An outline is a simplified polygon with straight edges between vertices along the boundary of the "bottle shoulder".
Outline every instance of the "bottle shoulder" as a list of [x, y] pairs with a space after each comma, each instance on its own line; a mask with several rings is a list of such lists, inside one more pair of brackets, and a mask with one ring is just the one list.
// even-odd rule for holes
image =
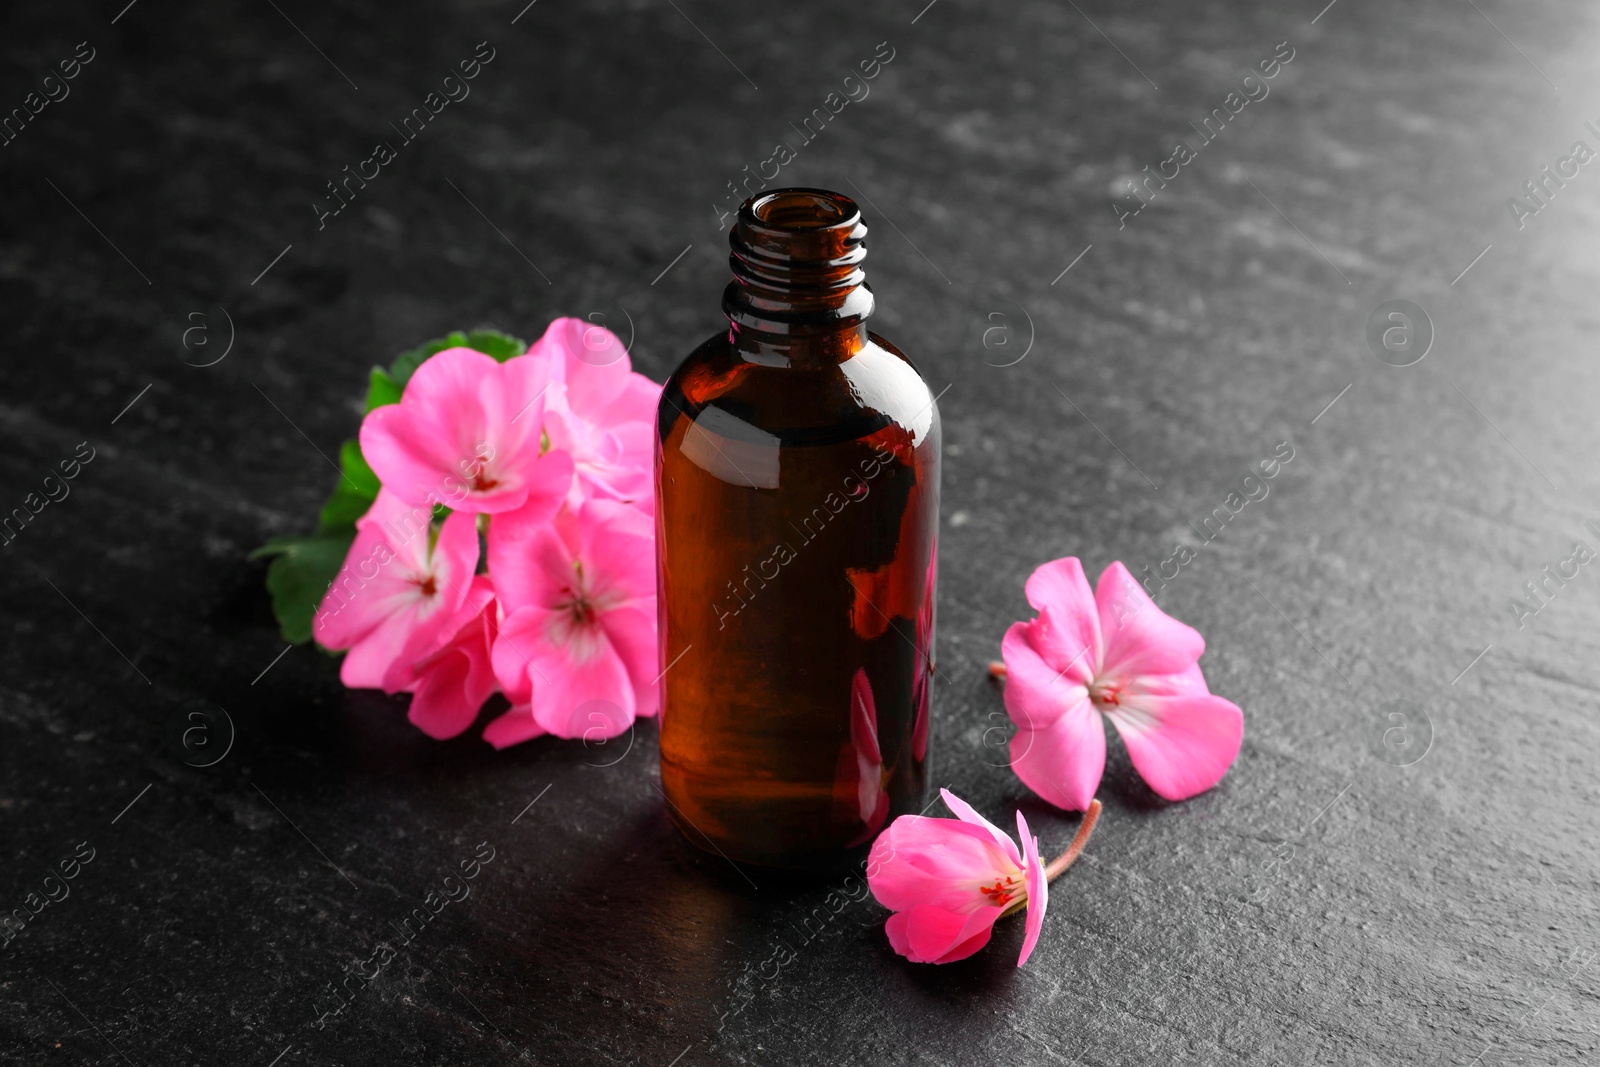
[[726, 333], [708, 339], [685, 358], [666, 383], [660, 404], [658, 426], [663, 441], [679, 418], [714, 426], [723, 435], [739, 435], [740, 427], [748, 427], [754, 440], [776, 437], [788, 445], [822, 444], [870, 436], [896, 426], [918, 444], [938, 431], [937, 399], [904, 351], [876, 334], [868, 333], [862, 346], [844, 361], [819, 365], [777, 365], [753, 361], [735, 349]]

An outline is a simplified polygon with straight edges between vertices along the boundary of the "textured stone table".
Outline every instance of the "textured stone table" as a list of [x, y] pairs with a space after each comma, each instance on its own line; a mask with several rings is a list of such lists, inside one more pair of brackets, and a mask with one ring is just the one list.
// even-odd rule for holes
[[[1, 506], [20, 507], [65, 460], [78, 475], [5, 545], [0, 651], [0, 908], [20, 908], [63, 860], [77, 875], [0, 953], [0, 1061], [21, 1064], [901, 1063], [1550, 1064], [1600, 1059], [1596, 832], [1600, 586], [1573, 543], [1597, 547], [1600, 170], [1574, 157], [1600, 148], [1596, 12], [1582, 3], [1122, 3], [745, 5], [704, 0], [366, 5], [34, 3], [0, 12], [0, 109], [25, 108], [0, 148]], [[1077, 824], [1032, 799], [1005, 766], [1002, 699], [985, 674], [1033, 565], [1061, 554], [1158, 570], [1182, 542], [1193, 550], [1159, 601], [1207, 635], [1210, 685], [1245, 709], [1245, 748], [1221, 787], [1184, 805], [1159, 802], [1113, 743], [1102, 823], [1085, 860], [1055, 885], [1041, 946], [1019, 972], [1020, 923], [966, 963], [918, 968], [891, 954], [871, 899], [829, 907], [829, 886], [750, 884], [676, 841], [661, 810], [653, 723], [605, 749], [541, 740], [498, 755], [474, 735], [435, 744], [405, 723], [403, 700], [341, 690], [331, 658], [278, 638], [251, 547], [311, 527], [369, 366], [447, 329], [492, 325], [530, 338], [554, 315], [603, 313], [657, 380], [719, 321], [729, 187], [787, 155], [778, 182], [839, 187], [867, 209], [878, 330], [912, 353], [941, 397], [947, 441], [933, 775], [1002, 823], [1020, 806], [1050, 850]], [[172, 746], [196, 700], [227, 710], [201, 768]], [[479, 863], [471, 894], [401, 935], [401, 923], [463, 861]], [[1264, 498], [1228, 505], [1246, 471], [1284, 443], [1294, 452]], [[476, 55], [471, 91], [404, 133], [402, 121]], [[394, 155], [338, 201], [329, 190], [382, 142]], [[1383, 347], [1379, 306], [1399, 299], [1420, 306]], [[332, 987], [357, 971], [352, 1002], [333, 1015]], [[875, 79], [844, 81], [876, 55]]]

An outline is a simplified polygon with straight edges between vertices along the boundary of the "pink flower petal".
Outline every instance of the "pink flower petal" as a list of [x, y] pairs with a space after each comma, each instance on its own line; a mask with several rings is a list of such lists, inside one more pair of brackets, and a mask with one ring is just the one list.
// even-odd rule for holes
[[611, 427], [611, 436], [617, 447], [617, 453], [604, 474], [604, 484], [615, 499], [630, 501], [650, 500], [653, 496], [653, 454], [657, 430], [652, 422], [632, 421], [615, 424]]
[[1032, 634], [1032, 642], [1042, 659], [1056, 671], [1068, 670], [1072, 676], [1088, 678], [1094, 674], [1101, 657], [1101, 639], [1094, 598], [1080, 561], [1075, 556], [1044, 563], [1031, 574], [1025, 586], [1028, 601], [1040, 614]]
[[439, 593], [443, 599], [445, 611], [458, 611], [466, 602], [472, 585], [479, 556], [479, 547], [475, 515], [453, 511], [443, 522], [432, 550], [431, 562]]
[[1194, 694], [1210, 694], [1200, 667], [1196, 664], [1181, 672], [1171, 674], [1151, 675], [1134, 679], [1124, 692], [1123, 703], [1136, 702], [1146, 696], [1163, 697]]
[[1018, 961], [1018, 967], [1023, 966], [1031, 955], [1040, 935], [1048, 901], [1048, 881], [1039, 851], [1037, 838], [1032, 836], [1020, 809], [1016, 814], [1019, 839], [1022, 843], [1024, 857], [1025, 883], [1027, 892], [1026, 925], [1023, 944]]
[[431, 505], [409, 503], [385, 488], [381, 488], [369, 510], [356, 522], [357, 533], [375, 533], [381, 536], [404, 569], [420, 573], [427, 569], [432, 543], [430, 532], [433, 510]]
[[1183, 800], [1209, 789], [1220, 781], [1239, 752], [1242, 738], [1242, 713], [1238, 707], [1225, 699], [1201, 691], [1170, 696], [1138, 695], [1106, 713], [1125, 743], [1135, 769], [1157, 794], [1171, 801]]
[[522, 477], [527, 491], [526, 499], [517, 510], [523, 513], [524, 521], [549, 521], [566, 499], [574, 481], [574, 465], [572, 455], [562, 451], [549, 451], [526, 466]]
[[[598, 631], [576, 655], [564, 650], [534, 656], [533, 701], [534, 714], [546, 731], [560, 737], [598, 741], [624, 732], [634, 719], [637, 703], [633, 683], [621, 658], [603, 631]], [[612, 733], [595, 734], [597, 722]]]
[[[419, 672], [425, 663], [451, 645], [468, 641], [468, 635], [480, 636], [486, 624], [491, 634], [496, 616], [493, 585], [489, 575], [473, 575], [468, 585], [466, 597], [454, 611], [441, 615], [430, 639], [409, 644], [405, 657], [397, 659], [386, 678], [384, 687], [391, 691], [410, 691], [420, 676]], [[484, 647], [486, 666], [488, 646]]]
[[498, 633], [492, 648], [491, 663], [498, 682], [512, 704], [529, 704], [532, 700], [535, 658], [542, 654], [541, 635], [549, 613], [538, 606], [528, 606], [504, 614], [498, 625]]
[[658, 675], [657, 621], [652, 603], [649, 610], [626, 608], [606, 612], [600, 619], [600, 624], [620, 657], [634, 686], [636, 717], [654, 716], [659, 708]]
[[391, 673], [390, 684], [414, 693], [408, 716], [413, 724], [437, 740], [455, 736], [469, 728], [481, 707], [497, 687], [491, 663], [495, 611], [492, 584], [487, 575], [476, 576], [460, 615], [466, 619], [443, 648], [418, 661], [405, 663], [400, 671]]
[[991, 937], [993, 924], [1002, 913], [1002, 908], [987, 906], [966, 914], [955, 913], [933, 905], [922, 904], [891, 916], [885, 924], [892, 949], [912, 962], [941, 964], [953, 962], [970, 956], [984, 946]]
[[1030, 728], [1026, 709], [1014, 707], [1013, 681], [1008, 677], [1005, 696], [1006, 708], [1020, 728], [1010, 742], [1011, 766], [1020, 779], [1041, 798], [1065, 810], [1086, 810], [1100, 783], [1105, 763], [1105, 731], [1099, 715], [1085, 692], [1061, 714], [1040, 729]]
[[655, 611], [656, 583], [653, 522], [636, 508], [612, 501], [592, 500], [583, 506], [580, 519], [580, 553], [585, 562], [591, 596], [607, 605], [608, 609], [631, 607]]
[[1101, 575], [1096, 592], [1097, 613], [1105, 647], [1099, 674], [1111, 679], [1181, 673], [1196, 664], [1205, 648], [1204, 639], [1195, 629], [1165, 614], [1120, 562], [1112, 562]]
[[528, 354], [548, 367], [552, 382], [545, 425], [552, 447], [571, 452], [575, 462], [576, 477], [571, 488], [570, 504], [575, 507], [591, 497], [638, 503], [647, 512], [654, 506], [652, 489], [655, 410], [661, 388], [631, 371], [629, 359], [619, 339], [600, 325], [566, 317], [555, 321]]
[[449, 515], [441, 526], [430, 557], [428, 574], [433, 594], [422, 597], [416, 610], [410, 634], [382, 680], [381, 688], [392, 693], [405, 688], [413, 665], [446, 646], [469, 617], [478, 614], [492, 599], [492, 585], [479, 586], [474, 574], [479, 552], [475, 515], [455, 512]]
[[[319, 644], [335, 650], [350, 648], [390, 617], [413, 607], [419, 596], [419, 586], [430, 573], [431, 508], [407, 505], [386, 490], [381, 490], [368, 512], [357, 522], [357, 535], [339, 572], [320, 605], [313, 628]], [[475, 550], [471, 562], [477, 564]]]
[[604, 407], [589, 414], [596, 423], [603, 425], [616, 425], [633, 422], [642, 422], [653, 428], [663, 386], [641, 374], [632, 372], [623, 391]]
[[569, 501], [576, 507], [586, 499], [610, 499], [632, 502], [652, 495], [655, 430], [653, 424], [640, 421], [610, 424], [588, 423], [578, 414], [561, 408], [552, 408], [547, 416], [546, 426], [553, 447], [569, 451], [575, 459], [576, 478]]
[[497, 717], [484, 728], [483, 738], [497, 749], [502, 749], [540, 736], [546, 733], [534, 717], [529, 705], [514, 705], [512, 709]]
[[508, 615], [528, 606], [552, 608], [564, 597], [568, 597], [577, 579], [572, 549], [561, 535], [561, 531], [540, 508], [522, 509], [496, 516], [491, 520], [488, 538], [488, 563], [500, 601]]
[[606, 327], [577, 318], [565, 317], [552, 321], [544, 335], [529, 351], [546, 355], [560, 367], [553, 372], [564, 383], [567, 403], [573, 411], [592, 417], [625, 392], [631, 372], [630, 358], [621, 340]]
[[407, 606], [415, 589], [400, 577], [401, 570], [380, 531], [359, 530], [340, 570], [320, 603], [313, 622], [313, 635], [322, 647], [334, 650], [350, 648], [392, 615]]
[[946, 788], [940, 788], [940, 795], [949, 810], [961, 821], [984, 830], [1014, 865], [1021, 866], [1021, 855], [1016, 844], [993, 824]]
[[1007, 671], [1004, 701], [1008, 711], [1019, 727], [1030, 729], [1043, 729], [1087, 696], [1087, 686], [1093, 678], [1081, 660], [1067, 665], [1065, 670], [1051, 666], [1041, 655], [1035, 643], [1040, 620], [1015, 623], [1009, 628], [1002, 641], [1002, 655]]
[[484, 621], [479, 619], [467, 625], [479, 633], [447, 646], [419, 668], [408, 717], [413, 724], [433, 738], [445, 739], [457, 736], [471, 726], [483, 704], [495, 690], [496, 684], [489, 662], [489, 642]]
[[340, 673], [341, 682], [348, 688], [384, 688], [396, 663], [405, 661], [407, 649], [418, 627], [418, 612], [416, 606], [409, 606], [403, 610], [390, 615], [349, 648], [341, 664]]

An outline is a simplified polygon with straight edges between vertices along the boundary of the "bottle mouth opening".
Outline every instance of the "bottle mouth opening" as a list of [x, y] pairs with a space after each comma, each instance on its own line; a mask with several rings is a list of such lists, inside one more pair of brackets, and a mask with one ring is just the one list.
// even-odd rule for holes
[[807, 188], [787, 188], [764, 194], [748, 201], [747, 209], [754, 223], [782, 231], [807, 231], [851, 225], [860, 218], [859, 208], [850, 198], [831, 191]]
[[729, 236], [734, 274], [755, 283], [798, 288], [860, 285], [859, 264], [866, 254], [865, 239], [867, 232], [859, 207], [847, 196], [826, 190], [809, 188], [789, 188], [767, 191], [744, 202]]
[[865, 255], [864, 239], [867, 233], [859, 207], [850, 198], [830, 190], [797, 187], [772, 190], [753, 197], [742, 205], [729, 239], [736, 258], [767, 261], [768, 265], [787, 264], [802, 271], [830, 269], [859, 263]]

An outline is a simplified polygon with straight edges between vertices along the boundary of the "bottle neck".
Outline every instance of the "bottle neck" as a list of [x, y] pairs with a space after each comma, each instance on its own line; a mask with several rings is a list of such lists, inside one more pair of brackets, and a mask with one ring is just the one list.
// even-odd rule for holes
[[729, 237], [732, 280], [723, 294], [723, 310], [730, 322], [730, 341], [750, 361], [779, 366], [821, 365], [842, 362], [867, 343], [865, 320], [873, 311], [873, 297], [860, 264], [866, 255], [866, 228], [856, 205], [843, 195], [822, 190], [794, 188], [768, 192], [744, 202]]

